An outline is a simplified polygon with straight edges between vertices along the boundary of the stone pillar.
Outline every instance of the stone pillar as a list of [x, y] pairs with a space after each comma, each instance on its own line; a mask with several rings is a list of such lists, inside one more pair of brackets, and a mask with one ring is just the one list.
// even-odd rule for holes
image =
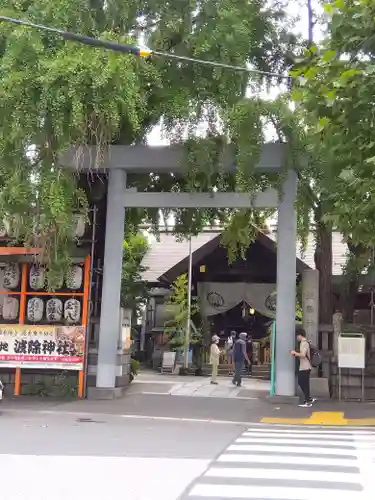
[[319, 270], [309, 269], [303, 272], [302, 283], [302, 301], [303, 327], [306, 332], [307, 338], [311, 341], [313, 345], [318, 346], [319, 313]]
[[99, 335], [98, 362], [97, 369], [96, 388], [103, 392], [111, 392], [115, 394], [118, 347], [120, 331], [120, 295], [121, 283], [125, 217], [124, 198], [126, 183], [126, 171], [119, 169], [110, 170], [108, 185], [105, 242], [105, 248], [100, 322]]
[[277, 295], [276, 330], [276, 396], [295, 396], [296, 387], [295, 380], [295, 360], [288, 351], [295, 349], [295, 312], [296, 290], [296, 215], [294, 206], [297, 186], [297, 175], [295, 171], [289, 170], [283, 186], [283, 194], [279, 202], [278, 215], [277, 246]]

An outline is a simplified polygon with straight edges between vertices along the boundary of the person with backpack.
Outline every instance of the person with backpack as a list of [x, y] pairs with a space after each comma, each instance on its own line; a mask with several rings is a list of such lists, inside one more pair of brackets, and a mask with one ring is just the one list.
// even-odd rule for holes
[[240, 387], [242, 382], [242, 374], [244, 367], [244, 363], [245, 359], [249, 364], [250, 362], [246, 350], [246, 343], [247, 333], [243, 332], [239, 334], [239, 338], [235, 342], [233, 348], [234, 373], [234, 376], [232, 380], [233, 385], [237, 385], [237, 387]]
[[297, 376], [298, 380], [298, 384], [304, 396], [304, 402], [298, 405], [301, 407], [311, 407], [315, 401], [310, 394], [310, 376], [313, 365], [311, 361], [312, 359], [312, 352], [316, 356], [318, 353], [315, 348], [312, 349], [306, 337], [306, 332], [302, 328], [297, 331], [297, 339], [299, 343], [299, 351], [291, 350], [290, 354], [297, 358], [299, 362], [298, 372]]

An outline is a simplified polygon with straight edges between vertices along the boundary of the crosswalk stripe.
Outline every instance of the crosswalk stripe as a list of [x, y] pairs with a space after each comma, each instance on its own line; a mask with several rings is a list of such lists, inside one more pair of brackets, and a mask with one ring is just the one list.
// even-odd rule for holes
[[300, 426], [293, 429], [283, 429], [271, 427], [249, 428], [231, 443], [192, 487], [188, 494], [188, 500], [241, 500], [277, 500], [281, 499], [296, 500], [316, 500], [316, 496], [324, 500], [333, 496], [345, 500], [363, 500], [369, 498], [367, 466], [375, 459], [375, 431], [334, 431], [322, 429], [311, 429]]
[[228, 451], [247, 451], [252, 452], [256, 451], [260, 452], [287, 453], [303, 454], [324, 455], [334, 455], [351, 456], [355, 453], [355, 448], [349, 449], [348, 448], [344, 449], [336, 449], [319, 447], [297, 446], [281, 446], [267, 445], [249, 444], [237, 445], [235, 444], [228, 447]]
[[358, 461], [356, 457], [348, 459], [329, 458], [292, 455], [275, 455], [271, 456], [269, 455], [247, 454], [238, 454], [224, 453], [218, 457], [217, 461], [223, 463], [263, 463], [269, 464], [272, 463], [291, 465], [305, 465], [320, 466], [318, 465], [326, 466], [349, 467], [358, 467]]
[[320, 448], [320, 446], [327, 448], [330, 447], [340, 447], [345, 448], [349, 447], [366, 448], [372, 445], [369, 443], [363, 442], [357, 443], [353, 441], [333, 441], [329, 440], [329, 441], [321, 439], [312, 441], [304, 438], [292, 439], [274, 438], [272, 435], [272, 438], [268, 438], [242, 437], [237, 439], [235, 443], [250, 443], [259, 443], [266, 444], [266, 443], [278, 445], [287, 444], [296, 444], [303, 445], [301, 444], [313, 445]]
[[291, 487], [262, 487], [253, 485], [249, 486], [237, 485], [219, 485], [197, 484], [191, 491], [191, 496], [201, 498], [239, 499], [243, 499], [252, 500], [250, 499], [278, 500], [282, 498], [290, 500], [316, 500], [317, 493], [324, 500], [332, 497], [333, 494], [337, 494], [337, 498], [341, 500], [364, 500], [363, 492], [359, 492], [340, 490]]
[[256, 468], [252, 469], [248, 468], [232, 468], [212, 467], [204, 475], [204, 477], [225, 478], [248, 479], [260, 479], [304, 481], [310, 481], [333, 482], [354, 484], [358, 484], [358, 474], [352, 473], [348, 473], [347, 471], [339, 472], [311, 471], [301, 472], [294, 469], [262, 469]]
[[275, 425], [273, 429], [266, 428], [262, 426], [254, 428], [248, 428], [245, 433], [254, 432], [256, 433], [261, 432], [266, 432], [269, 434], [280, 433], [303, 434], [312, 434], [310, 435], [320, 434], [353, 435], [354, 432], [356, 436], [375, 436], [375, 432], [371, 431], [350, 429], [346, 427], [342, 430], [336, 430], [331, 428], [325, 427], [326, 430], [319, 429], [313, 428], [306, 426], [299, 430], [294, 428], [296, 426], [283, 427]]
[[275, 437], [289, 438], [287, 437], [298, 439], [302, 438], [313, 440], [318, 439], [343, 440], [348, 439], [346, 440], [367, 441], [371, 441], [375, 442], [375, 435], [353, 435], [353, 433], [348, 434], [344, 433], [335, 434], [329, 433], [317, 433], [297, 432], [299, 433], [285, 431], [281, 432], [277, 432], [269, 433], [264, 431], [260, 432], [253, 431], [243, 433], [243, 437]]

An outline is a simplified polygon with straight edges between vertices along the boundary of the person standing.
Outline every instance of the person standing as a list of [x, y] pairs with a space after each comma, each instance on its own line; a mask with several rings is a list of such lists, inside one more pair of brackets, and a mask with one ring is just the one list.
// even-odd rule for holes
[[246, 361], [247, 372], [248, 370], [248, 375], [252, 375], [252, 369], [253, 359], [252, 361], [253, 355], [253, 345], [252, 338], [249, 334], [248, 336], [246, 346], [246, 350], [249, 361], [247, 363]]
[[239, 334], [239, 338], [235, 341], [233, 349], [234, 370], [234, 376], [231, 383], [240, 387], [242, 383], [242, 374], [244, 366], [244, 361], [250, 362], [246, 350], [246, 340], [247, 334], [243, 332]]
[[220, 340], [219, 336], [215, 335], [213, 335], [212, 340], [212, 342], [210, 350], [210, 364], [212, 365], [212, 369], [211, 384], [217, 385], [218, 383], [217, 381], [218, 369], [220, 357], [221, 352], [218, 346], [219, 340]]
[[233, 349], [236, 332], [235, 331], [231, 331], [226, 342], [227, 361], [229, 366], [229, 375], [233, 375], [234, 371], [233, 364]]
[[297, 331], [297, 340], [299, 343], [299, 351], [294, 350], [290, 351], [291, 355], [295, 357], [299, 362], [299, 366], [297, 375], [298, 379], [298, 384], [304, 396], [304, 400], [302, 404], [299, 404], [300, 407], [311, 407], [315, 400], [311, 398], [310, 391], [310, 377], [312, 366], [310, 362], [310, 345], [306, 337], [305, 331], [302, 328]]

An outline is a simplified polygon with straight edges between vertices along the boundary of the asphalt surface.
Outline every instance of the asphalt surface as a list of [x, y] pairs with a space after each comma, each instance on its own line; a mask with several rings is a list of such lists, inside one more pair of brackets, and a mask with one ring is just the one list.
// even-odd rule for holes
[[[315, 500], [318, 496], [324, 500], [334, 495], [341, 500], [369, 500], [373, 498], [372, 477], [375, 466], [375, 430], [320, 427], [229, 424], [222, 425], [208, 421], [193, 422], [171, 418], [167, 420], [131, 417], [125, 418], [115, 414], [76, 414], [72, 412], [24, 408], [20, 410], [5, 410], [0, 415], [0, 440], [1, 500], [106, 500], [119, 497], [128, 500], [238, 500], [242, 499]], [[158, 405], [164, 405], [162, 395]], [[177, 402], [182, 398], [172, 398]]]
[[31, 411], [40, 412], [47, 411], [59, 413], [129, 416], [145, 416], [159, 418], [192, 419], [214, 420], [232, 422], [259, 423], [263, 417], [279, 418], [309, 418], [313, 412], [343, 412], [346, 418], [354, 419], [367, 418], [375, 418], [375, 404], [370, 403], [326, 401], [317, 401], [312, 408], [300, 408], [293, 404], [273, 404], [264, 398], [252, 399], [189, 397], [158, 394], [150, 394], [130, 393], [121, 399], [108, 401], [74, 401], [68, 402], [42, 398], [17, 398], [4, 400], [0, 405], [0, 413]]
[[122, 419], [109, 415], [99, 419], [93, 416], [85, 418], [65, 413], [44, 413], [25, 409], [21, 411], [3, 412], [0, 416], [0, 462], [1, 478], [0, 499], [5, 500], [105, 500], [119, 497], [129, 500], [176, 500], [189, 486], [198, 477], [206, 470], [210, 462], [244, 430], [243, 426], [215, 426], [208, 423], [196, 423], [176, 421], [163, 422], [150, 420]]

